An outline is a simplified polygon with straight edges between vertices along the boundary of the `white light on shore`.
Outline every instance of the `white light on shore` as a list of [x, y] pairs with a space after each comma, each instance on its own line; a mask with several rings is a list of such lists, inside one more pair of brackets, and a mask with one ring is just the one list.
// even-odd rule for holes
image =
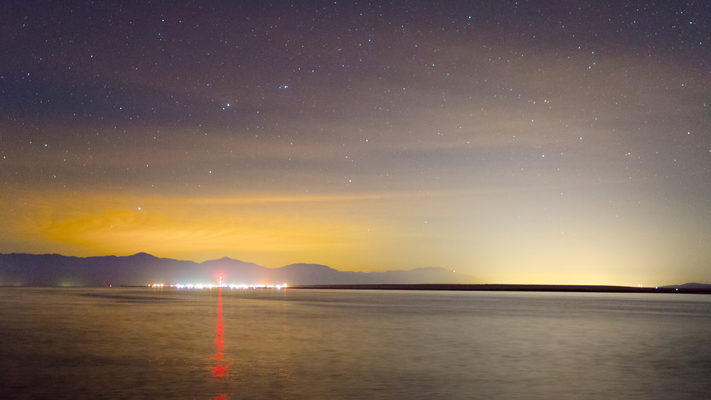
[[[277, 284], [237, 284], [233, 283], [229, 284], [224, 284], [188, 283], [176, 283], [168, 285], [169, 287], [179, 289], [199, 289], [228, 288], [232, 290], [261, 289], [273, 289], [280, 290], [288, 287], [287, 283]], [[153, 288], [162, 288], [166, 285], [162, 283], [152, 283], [147, 286]]]

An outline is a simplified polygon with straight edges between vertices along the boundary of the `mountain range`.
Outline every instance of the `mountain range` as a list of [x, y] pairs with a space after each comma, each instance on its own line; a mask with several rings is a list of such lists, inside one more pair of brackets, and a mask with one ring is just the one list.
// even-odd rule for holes
[[156, 282], [168, 284], [177, 283], [217, 283], [221, 275], [225, 284], [287, 283], [291, 285], [370, 284], [471, 283], [471, 277], [438, 267], [430, 267], [407, 270], [394, 270], [382, 272], [362, 272], [340, 271], [325, 265], [300, 263], [287, 265], [279, 268], [270, 268], [226, 257], [199, 263], [192, 261], [156, 257], [145, 252], [126, 256], [74, 257], [54, 254], [0, 254], [0, 286], [98, 286], [119, 285], [143, 285]]

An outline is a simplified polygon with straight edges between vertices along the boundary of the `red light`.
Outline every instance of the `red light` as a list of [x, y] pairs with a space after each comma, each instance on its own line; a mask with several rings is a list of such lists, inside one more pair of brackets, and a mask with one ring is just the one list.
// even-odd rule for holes
[[224, 356], [224, 325], [222, 309], [222, 297], [221, 288], [219, 288], [218, 295], [218, 305], [216, 327], [214, 341], [214, 345], [216, 353], [210, 358], [219, 362], [212, 367], [213, 373], [213, 377], [218, 378], [224, 378], [229, 372], [229, 364], [223, 363], [228, 360]]

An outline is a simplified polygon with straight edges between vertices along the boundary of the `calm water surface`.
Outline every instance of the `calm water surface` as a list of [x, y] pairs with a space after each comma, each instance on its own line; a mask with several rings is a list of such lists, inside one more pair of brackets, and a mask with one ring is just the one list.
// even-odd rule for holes
[[189, 399], [393, 399], [699, 399], [711, 397], [711, 296], [694, 295], [590, 294], [394, 291], [324, 291], [291, 289], [284, 291], [189, 291], [138, 289], [62, 289], [0, 288], [0, 399], [104, 399], [184, 398]]

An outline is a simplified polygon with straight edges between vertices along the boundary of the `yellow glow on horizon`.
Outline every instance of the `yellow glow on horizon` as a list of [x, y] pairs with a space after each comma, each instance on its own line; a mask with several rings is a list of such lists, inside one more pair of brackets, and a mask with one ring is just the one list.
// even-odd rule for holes
[[[5, 215], [6, 220], [10, 220], [18, 239], [38, 241], [84, 255], [131, 254], [140, 251], [148, 251], [156, 255], [181, 257], [196, 260], [195, 254], [283, 254], [283, 258], [321, 254], [332, 254], [354, 244], [357, 240], [352, 234], [353, 230], [363, 229], [354, 218], [338, 213], [337, 217], [327, 218], [315, 211], [323, 206], [311, 207], [303, 205], [328, 201], [350, 201], [342, 196], [284, 197], [273, 196], [220, 198], [120, 196], [110, 195], [74, 196], [70, 195], [46, 197], [38, 194], [26, 197], [29, 208], [21, 215]], [[356, 199], [366, 199], [373, 196], [357, 196]]]
[[527, 212], [536, 200], [529, 198], [527, 203], [499, 201], [503, 197], [496, 192], [424, 193], [379, 193], [292, 195], [255, 194], [222, 196], [152, 196], [95, 192], [89, 195], [26, 190], [12, 197], [23, 200], [10, 203], [1, 198], [0, 218], [5, 222], [0, 238], [7, 248], [15, 243], [23, 244], [2, 252], [58, 253], [77, 256], [128, 255], [143, 251], [162, 257], [200, 261], [228, 256], [270, 267], [277, 267], [296, 262], [322, 263], [341, 270], [374, 271], [440, 266], [468, 276], [473, 283], [518, 283], [635, 285], [639, 282], [663, 283], [681, 281], [668, 266], [673, 265], [679, 249], [693, 245], [684, 241], [670, 242], [666, 234], [675, 226], [667, 224], [666, 231], [654, 230], [654, 221], [643, 218], [621, 221], [604, 216], [604, 209], [591, 202], [585, 203], [586, 218], [577, 219], [578, 208], [558, 209], [553, 216]]

